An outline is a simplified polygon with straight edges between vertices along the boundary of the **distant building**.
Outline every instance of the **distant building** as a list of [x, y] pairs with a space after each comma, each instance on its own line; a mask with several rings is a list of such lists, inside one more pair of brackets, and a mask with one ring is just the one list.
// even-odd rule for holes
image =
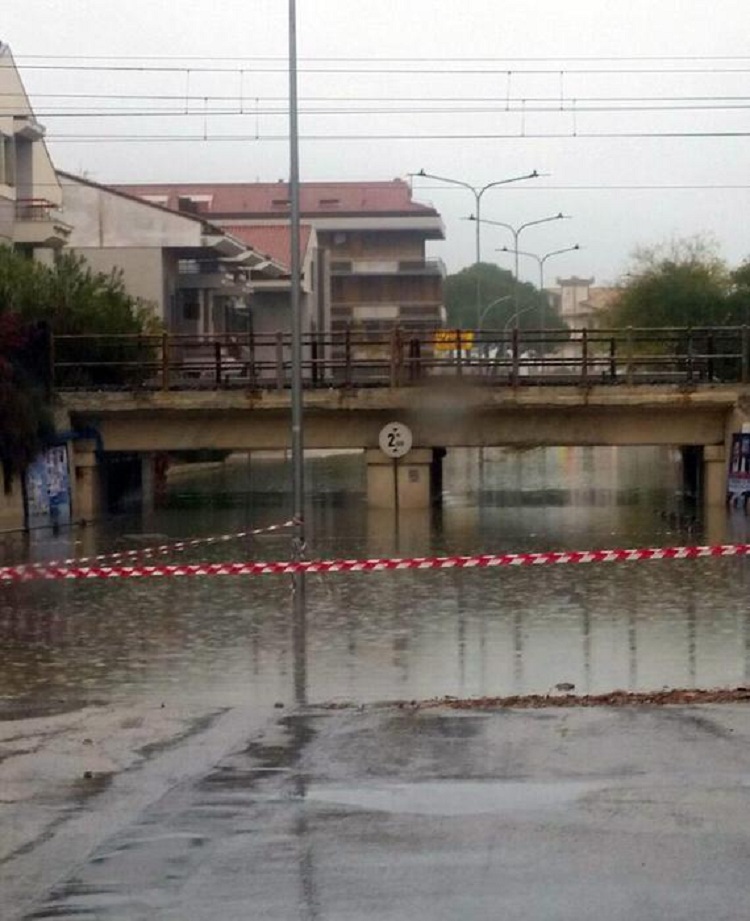
[[232, 234], [195, 214], [179, 213], [90, 180], [59, 171], [66, 216], [74, 223], [68, 246], [84, 257], [93, 270], [107, 272], [120, 271], [128, 293], [151, 305], [168, 331], [201, 336], [247, 331], [251, 297], [257, 286], [282, 278], [285, 268]]
[[561, 317], [567, 326], [572, 329], [594, 328], [606, 309], [611, 306], [619, 290], [614, 287], [594, 287], [595, 278], [581, 278], [574, 276], [569, 278], [557, 278], [557, 288], [546, 289], [551, 301], [558, 309]]
[[[426, 241], [444, 239], [444, 227], [437, 210], [412, 201], [410, 185], [400, 179], [386, 182], [309, 182], [301, 185], [300, 206], [303, 229], [303, 260], [306, 267], [307, 288], [314, 300], [310, 310], [316, 330], [340, 330], [349, 324], [375, 336], [396, 324], [408, 328], [434, 328], [444, 321], [443, 291], [444, 269], [440, 261], [426, 259]], [[174, 210], [191, 210], [262, 248], [264, 238], [277, 255], [288, 254], [289, 187], [285, 182], [271, 183], [225, 183], [134, 185], [118, 186], [121, 190], [164, 205]]]
[[11, 245], [17, 250], [48, 262], [54, 251], [65, 245], [71, 230], [61, 211], [62, 191], [44, 140], [45, 129], [36, 119], [9, 47], [0, 43], [0, 154], [0, 244]]

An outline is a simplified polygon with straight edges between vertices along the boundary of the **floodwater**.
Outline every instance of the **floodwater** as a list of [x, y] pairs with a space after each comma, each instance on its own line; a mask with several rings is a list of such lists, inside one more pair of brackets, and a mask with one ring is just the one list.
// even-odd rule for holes
[[[99, 702], [183, 701], [206, 707], [253, 703], [266, 707], [303, 698], [312, 703], [547, 692], [563, 681], [581, 693], [691, 686], [734, 686], [750, 682], [750, 562], [741, 558], [506, 569], [314, 575], [306, 578], [306, 622], [303, 630], [293, 614], [290, 577], [275, 576], [38, 583], [0, 586], [0, 706]], [[363, 462], [359, 455], [315, 457], [307, 461], [309, 555], [313, 557], [410, 555], [674, 545], [748, 539], [748, 517], [739, 509], [706, 521], [680, 497], [677, 453], [660, 449], [561, 449], [454, 451], [446, 459], [443, 506], [429, 511], [394, 514], [365, 507]], [[220, 469], [195, 471], [172, 480], [165, 510], [121, 514], [100, 525], [59, 535], [35, 534], [28, 544], [8, 535], [0, 543], [3, 562], [83, 556], [282, 522], [288, 515], [287, 469], [281, 460], [237, 458]], [[163, 560], [281, 559], [288, 557], [290, 540], [282, 533], [195, 548]]]

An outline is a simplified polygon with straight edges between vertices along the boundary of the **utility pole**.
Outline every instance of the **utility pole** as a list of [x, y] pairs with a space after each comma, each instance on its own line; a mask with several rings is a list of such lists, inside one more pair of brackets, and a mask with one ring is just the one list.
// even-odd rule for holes
[[304, 457], [302, 369], [302, 326], [300, 288], [301, 260], [300, 255], [300, 208], [297, 64], [296, 0], [289, 0], [289, 124], [290, 146], [290, 230], [291, 254], [291, 433], [293, 512], [295, 523], [294, 556], [299, 560], [303, 553], [305, 539], [304, 516]]

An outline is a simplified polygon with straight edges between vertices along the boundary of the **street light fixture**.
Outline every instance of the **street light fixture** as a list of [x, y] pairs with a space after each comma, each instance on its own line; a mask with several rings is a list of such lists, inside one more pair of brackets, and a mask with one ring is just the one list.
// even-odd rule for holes
[[503, 185], [531, 179], [539, 178], [541, 174], [535, 169], [530, 174], [493, 181], [481, 186], [475, 186], [465, 181], [429, 173], [422, 169], [418, 172], [409, 174], [413, 177], [426, 178], [465, 188], [474, 195], [477, 225], [475, 231], [475, 264], [477, 268], [477, 281], [476, 300], [477, 318], [479, 323], [481, 307], [481, 286], [478, 267], [481, 261], [481, 202], [484, 195], [490, 189]]
[[[541, 297], [546, 301], [546, 297], [544, 293], [544, 267], [547, 260], [558, 255], [570, 252], [578, 251], [582, 248], [579, 243], [569, 247], [548, 252], [542, 256], [527, 251], [511, 250], [507, 247], [499, 248], [498, 252], [514, 253], [517, 259], [518, 255], [522, 255], [536, 260], [539, 268], [539, 288]], [[544, 317], [545, 307], [543, 302], [540, 306], [540, 319], [539, 326], [540, 330], [544, 328]], [[540, 356], [543, 356], [543, 341], [540, 345]]]
[[516, 326], [520, 317], [524, 314], [534, 309], [535, 304], [529, 304], [513, 313], [508, 319], [504, 325], [503, 330], [503, 336], [507, 333], [509, 328], [513, 325]]
[[507, 294], [509, 295], [504, 295], [496, 299], [487, 305], [482, 309], [478, 319], [478, 330], [481, 330], [483, 321], [486, 315], [491, 309], [499, 304], [512, 299], [513, 295]]
[[557, 255], [580, 250], [582, 247], [578, 244], [561, 249], [551, 251], [541, 256], [537, 254], [516, 249], [512, 250], [507, 247], [498, 248], [498, 252], [513, 253], [516, 258], [520, 255], [528, 257], [537, 261], [539, 269], [539, 289], [543, 294], [544, 288], [544, 265], [548, 259]]
[[467, 220], [475, 222], [479, 225], [483, 223], [495, 226], [499, 226], [508, 230], [512, 233], [514, 241], [514, 247], [512, 251], [515, 253], [514, 275], [517, 282], [519, 275], [518, 255], [520, 254], [518, 247], [520, 234], [529, 227], [559, 220], [570, 219], [571, 216], [560, 212], [554, 215], [526, 222], [516, 226], [504, 222], [481, 218], [477, 215], [470, 215]]

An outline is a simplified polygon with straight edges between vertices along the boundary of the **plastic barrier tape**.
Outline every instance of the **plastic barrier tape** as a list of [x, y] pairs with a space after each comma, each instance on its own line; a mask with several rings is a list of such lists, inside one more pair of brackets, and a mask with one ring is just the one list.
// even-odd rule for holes
[[492, 554], [465, 556], [396, 558], [380, 558], [360, 560], [279, 561], [273, 562], [252, 561], [219, 563], [96, 566], [43, 564], [31, 566], [0, 567], [0, 582], [21, 582], [37, 580], [113, 579], [126, 578], [175, 577], [312, 573], [487, 568], [509, 566], [526, 566], [687, 559], [746, 556], [750, 554], [750, 544], [730, 544], [726, 545], [630, 549]]

